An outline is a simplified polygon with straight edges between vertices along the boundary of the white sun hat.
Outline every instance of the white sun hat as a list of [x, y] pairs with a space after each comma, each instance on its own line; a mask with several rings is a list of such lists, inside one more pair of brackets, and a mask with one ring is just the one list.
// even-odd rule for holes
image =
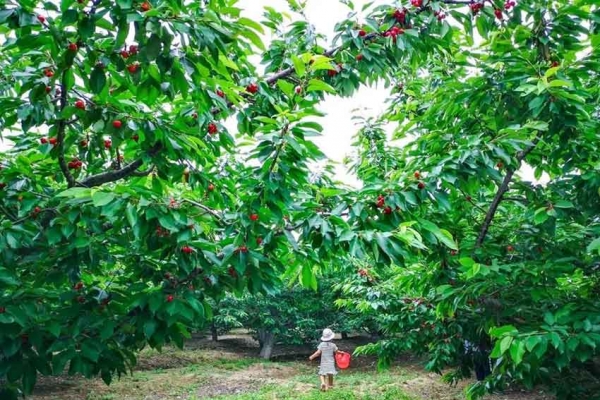
[[331, 329], [327, 328], [328, 329], [324, 329], [322, 334], [321, 341], [330, 341], [333, 339], [334, 339], [335, 334], [334, 333]]

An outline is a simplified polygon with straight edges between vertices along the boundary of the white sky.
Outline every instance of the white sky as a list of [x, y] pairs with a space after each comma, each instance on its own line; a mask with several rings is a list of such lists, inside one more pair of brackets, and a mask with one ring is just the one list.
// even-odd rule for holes
[[[318, 121], [324, 126], [323, 137], [314, 138], [315, 142], [330, 159], [338, 164], [336, 168], [336, 175], [339, 180], [352, 185], [358, 185], [357, 180], [349, 174], [341, 163], [344, 157], [352, 153], [352, 138], [358, 129], [350, 118], [357, 113], [352, 111], [359, 108], [358, 114], [365, 117], [380, 115], [385, 109], [385, 99], [389, 96], [389, 91], [383, 88], [377, 88], [361, 87], [352, 98], [342, 98], [334, 96], [328, 96], [319, 108], [328, 115]], [[349, 8], [336, 0], [307, 0], [306, 14], [309, 21], [314, 25], [317, 32], [324, 34], [332, 41], [335, 23], [348, 17]], [[265, 5], [280, 11], [289, 11], [286, 0], [240, 0], [238, 6], [245, 10], [244, 16], [256, 21], [261, 21]], [[355, 10], [359, 10], [368, 0], [354, 0]], [[531, 171], [528, 171], [521, 175], [533, 180]], [[6, 144], [0, 142], [0, 150], [6, 149]], [[380, 0], [373, 2], [385, 4], [390, 3]], [[266, 36], [264, 40], [268, 43], [270, 37]], [[394, 126], [390, 126], [390, 132]]]

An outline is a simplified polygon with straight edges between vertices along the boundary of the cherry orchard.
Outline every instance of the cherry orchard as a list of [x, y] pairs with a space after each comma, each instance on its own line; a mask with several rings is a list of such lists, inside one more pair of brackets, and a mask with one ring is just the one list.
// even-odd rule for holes
[[[440, 374], [454, 368], [443, 377], [451, 382], [471, 375], [474, 368], [481, 380], [467, 389], [468, 399], [519, 384], [531, 388], [541, 383], [561, 399], [594, 398], [598, 392], [600, 329], [599, 310], [600, 220], [599, 137], [598, 67], [600, 63], [599, 8], [591, 2], [553, 2], [547, 6], [533, 2], [519, 5], [502, 30], [479, 18], [474, 24], [483, 41], [475, 47], [467, 43], [450, 50], [447, 57], [401, 66], [397, 76], [404, 78], [391, 99], [388, 111], [378, 119], [363, 121], [355, 143], [360, 155], [350, 164], [371, 193], [373, 204], [384, 214], [385, 207], [399, 207], [392, 217], [406, 243], [413, 243], [419, 232], [426, 249], [402, 253], [398, 264], [391, 267], [372, 258], [365, 269], [365, 253], [351, 253], [350, 262], [357, 264], [354, 275], [339, 283], [347, 296], [339, 303], [376, 319], [388, 337], [360, 351], [379, 355], [382, 366], [391, 363], [400, 352], [411, 351], [428, 356], [427, 368]], [[401, 150], [387, 143], [384, 127], [394, 120], [400, 123], [393, 137], [406, 141]], [[518, 174], [525, 163], [533, 170], [536, 182]], [[470, 20], [464, 20], [467, 30], [473, 27]]]
[[[221, 0], [183, 4], [178, 1], [68, 1], [6, 3], [0, 11], [2, 78], [0, 82], [1, 133], [15, 145], [1, 155], [0, 188], [0, 288], [0, 381], [8, 398], [18, 389], [30, 394], [39, 374], [61, 374], [68, 367], [69, 374], [101, 375], [106, 383], [135, 365], [135, 353], [147, 345], [159, 349], [167, 342], [181, 346], [192, 328], [202, 327], [212, 317], [208, 300], [227, 292], [268, 292], [284, 275], [316, 288], [319, 266], [347, 254], [372, 258], [376, 263], [404, 265], [412, 253], [440, 243], [457, 251], [459, 247], [447, 229], [422, 221], [403, 220], [400, 213], [414, 202], [425, 204], [434, 186], [431, 180], [401, 188], [375, 179], [361, 192], [348, 191], [334, 182], [328, 173], [311, 180], [308, 164], [325, 157], [309, 138], [320, 134], [323, 128], [310, 118], [321, 115], [317, 107], [326, 92], [349, 96], [361, 85], [381, 80], [396, 87], [432, 59], [447, 60], [464, 44], [472, 43], [474, 23], [479, 32], [503, 30], [514, 3], [483, 3], [475, 8], [458, 0], [372, 7], [365, 21], [339, 21], [339, 37], [330, 49], [302, 18], [285, 29], [284, 15], [268, 9], [261, 24], [245, 18], [234, 2]], [[260, 53], [268, 75], [260, 78], [248, 58]], [[234, 114], [238, 123], [235, 138], [221, 122]], [[259, 37], [267, 28], [277, 35], [267, 50]], [[386, 154], [399, 170], [406, 163]], [[447, 15], [462, 24], [460, 29], [449, 24]], [[514, 26], [520, 24], [522, 10], [512, 18]]]

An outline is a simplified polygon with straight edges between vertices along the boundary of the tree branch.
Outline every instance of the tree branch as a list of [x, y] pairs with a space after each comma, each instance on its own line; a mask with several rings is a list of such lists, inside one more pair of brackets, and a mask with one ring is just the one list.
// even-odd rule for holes
[[275, 152], [275, 154], [272, 163], [269, 168], [269, 177], [273, 171], [275, 167], [282, 150], [285, 145], [286, 142], [285, 142], [284, 138], [287, 133], [289, 129], [289, 123], [287, 123], [283, 128], [281, 133], [280, 136], [280, 140], [282, 141], [277, 148]]
[[[76, 185], [76, 180], [70, 172], [66, 161], [64, 151], [65, 153], [64, 143], [66, 127], [66, 120], [61, 116], [61, 119], [57, 123], [57, 142], [58, 160], [61, 171], [67, 181], [69, 187], [72, 187]], [[61, 115], [67, 104], [67, 92], [65, 83], [67, 74], [67, 69], [65, 69], [62, 74], [60, 85], [61, 86], [60, 103], [60, 109]]]
[[183, 199], [182, 202], [186, 202], [205, 211], [211, 215], [215, 218], [220, 221], [222, 221], [222, 218], [220, 214], [216, 211], [200, 203], [187, 199]]
[[490, 226], [504, 194], [508, 191], [508, 187], [515, 173], [520, 167], [523, 160], [535, 147], [539, 141], [539, 131], [531, 145], [524, 150], [519, 152], [516, 159], [517, 165], [515, 169], [509, 169], [500, 186], [492, 202], [484, 220], [482, 227], [475, 244], [475, 248], [480, 248], [486, 237]]
[[[86, 187], [92, 187], [99, 186], [103, 184], [119, 180], [136, 173], [136, 170], [143, 165], [143, 159], [140, 158], [128, 164], [119, 170], [106, 172], [90, 176], [80, 182], [75, 183], [77, 186]], [[162, 144], [155, 144], [147, 153], [152, 156], [162, 149]], [[151, 168], [148, 173], [153, 169]]]
[[[143, 164], [143, 160], [139, 159], [133, 162], [122, 169], [117, 171], [104, 173], [90, 177], [80, 183], [81, 186], [97, 186], [108, 182], [112, 182], [119, 180], [136, 173], [135, 169]], [[280, 79], [284, 79], [289, 77], [295, 73], [295, 67], [289, 67], [265, 79], [265, 82], [270, 85], [276, 82]], [[331, 57], [344, 46], [336, 46], [324, 52], [323, 55], [327, 57]], [[95, 0], [92, 5], [89, 15], [92, 16], [95, 12], [102, 0]], [[362, 39], [367, 40], [371, 40], [382, 35], [378, 31], [367, 35]], [[457, 0], [445, 0], [441, 3], [452, 4], [469, 4], [471, 1], [460, 2]], [[218, 108], [213, 108], [209, 111], [214, 115], [219, 114], [222, 110]], [[424, 7], [415, 12], [420, 13], [428, 9]], [[227, 105], [229, 108], [233, 106], [233, 102], [227, 101]], [[151, 152], [150, 155], [153, 155], [161, 149]], [[281, 150], [281, 146], [276, 155], [277, 158]], [[275, 160], [270, 169], [274, 168]], [[136, 165], [133, 169], [128, 167]]]

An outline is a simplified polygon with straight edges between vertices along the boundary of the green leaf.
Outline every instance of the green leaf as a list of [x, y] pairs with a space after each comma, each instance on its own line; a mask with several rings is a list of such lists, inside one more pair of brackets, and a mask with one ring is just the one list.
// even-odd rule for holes
[[525, 341], [525, 344], [527, 351], [532, 352], [537, 345], [542, 341], [542, 338], [538, 335], [528, 337]]
[[111, 320], [107, 321], [105, 321], [100, 332], [100, 339], [104, 341], [109, 339], [109, 338], [113, 336], [115, 327], [116, 327], [116, 322]]
[[97, 94], [101, 93], [103, 89], [106, 84], [106, 77], [103, 69], [97, 67], [93, 69], [90, 78], [90, 88], [92, 92]]
[[90, 39], [94, 33], [95, 29], [95, 25], [94, 21], [90, 18], [86, 17], [80, 21], [79, 26], [78, 33], [84, 41], [85, 40]]
[[295, 70], [296, 74], [299, 78], [303, 77], [305, 73], [305, 65], [303, 61], [298, 57], [296, 55], [292, 55], [291, 59], [294, 65]]
[[84, 357], [91, 361], [96, 362], [98, 361], [100, 355], [100, 351], [97, 344], [91, 340], [87, 340], [82, 343], [81, 348], [81, 352]]
[[22, 384], [24, 393], [27, 395], [33, 394], [32, 393], [37, 380], [37, 371], [34, 364], [27, 362], [25, 366], [23, 373]]
[[160, 38], [157, 34], [152, 34], [148, 40], [144, 49], [146, 58], [149, 61], [153, 61], [157, 58], [161, 51], [162, 43]]
[[600, 255], [600, 238], [597, 238], [588, 245], [587, 250], [588, 253], [593, 253], [596, 249]]
[[559, 333], [553, 332], [551, 332], [550, 335], [550, 339], [553, 346], [557, 349], [562, 345], [562, 340], [558, 334]]
[[575, 206], [570, 201], [564, 200], [558, 200], [558, 201], [554, 203], [554, 207], [559, 208], [572, 208]]
[[128, 204], [125, 211], [128, 222], [133, 229], [137, 224], [138, 222], [138, 215], [134, 205], [132, 204]]
[[154, 320], [149, 320], [144, 323], [144, 333], [147, 339], [150, 339], [154, 334], [156, 330], [157, 326], [157, 322]]
[[311, 266], [308, 264], [304, 264], [302, 268], [301, 275], [301, 282], [303, 286], [312, 288], [314, 290], [318, 289], [317, 288], [317, 282], [316, 277]]
[[525, 343], [522, 341], [514, 341], [511, 346], [510, 349], [510, 354], [513, 361], [515, 365], [519, 365], [522, 361], [523, 357], [525, 353]]
[[500, 327], [492, 328], [490, 331], [490, 335], [493, 337], [499, 338], [507, 334], [518, 334], [518, 332], [517, 328], [512, 325], [506, 325]]
[[336, 93], [336, 91], [333, 87], [326, 83], [320, 80], [315, 79], [311, 79], [309, 82], [307, 89], [308, 92], [315, 91], [323, 91], [334, 94]]
[[546, 323], [547, 324], [551, 326], [554, 325], [555, 321], [554, 315], [552, 313], [548, 312], [547, 311], [544, 315], [544, 320]]
[[101, 207], [108, 204], [115, 199], [115, 195], [113, 194], [114, 193], [97, 191], [92, 194], [92, 200], [95, 207]]

